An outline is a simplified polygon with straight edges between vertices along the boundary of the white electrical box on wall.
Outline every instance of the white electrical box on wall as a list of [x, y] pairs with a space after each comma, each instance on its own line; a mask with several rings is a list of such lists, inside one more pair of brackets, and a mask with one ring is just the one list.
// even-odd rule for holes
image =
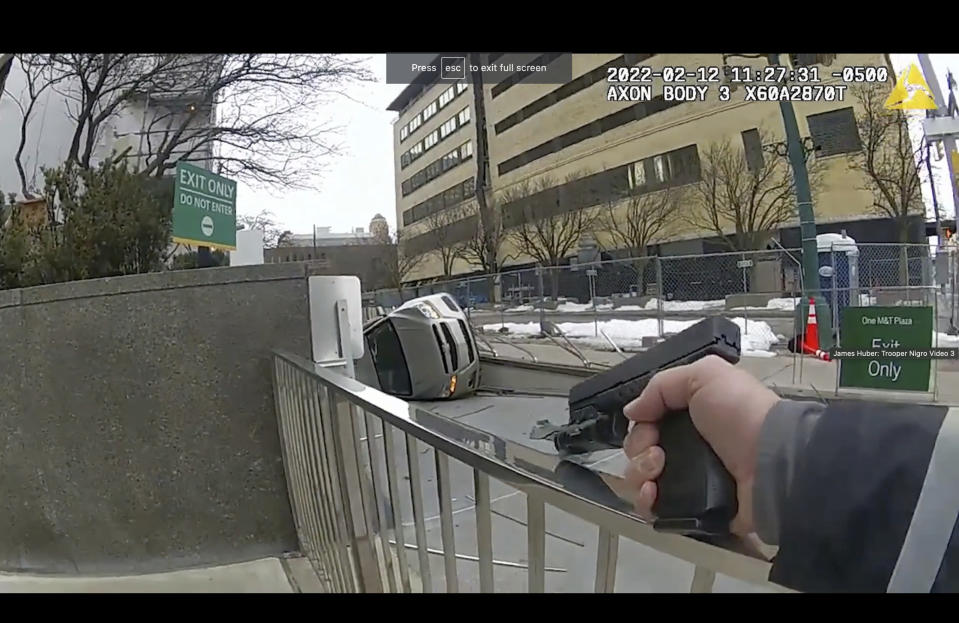
[[[309, 304], [313, 361], [319, 363], [341, 361], [352, 369], [352, 361], [361, 358], [364, 353], [361, 286], [359, 278], [355, 276], [310, 276], [308, 280]], [[338, 309], [337, 303], [345, 303], [345, 314]]]

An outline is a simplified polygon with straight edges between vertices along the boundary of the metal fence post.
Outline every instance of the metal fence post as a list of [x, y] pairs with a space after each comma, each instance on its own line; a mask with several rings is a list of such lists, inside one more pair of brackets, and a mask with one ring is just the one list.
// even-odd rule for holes
[[545, 320], [545, 295], [543, 275], [543, 267], [541, 264], [537, 264], [535, 271], [538, 278], [539, 299], [540, 311], [539, 315], [540, 319], [540, 326], [542, 327]]
[[665, 289], [663, 281], [663, 275], [661, 259], [658, 255], [654, 257], [655, 263], [655, 268], [657, 284], [657, 309], [658, 333], [659, 337], [664, 337], [663, 303], [663, 298], [665, 295]]
[[748, 268], [753, 265], [751, 259], [748, 263], [744, 251], [741, 255], [742, 279], [742, 284], [743, 300], [745, 304], [743, 307], [744, 323], [744, 329], [743, 333], [748, 334], [748, 319], [749, 315], [748, 310], [749, 306], [748, 304], [749, 300], [747, 294], [748, 294], [747, 273]]
[[472, 302], [471, 289], [471, 279], [466, 279], [466, 310], [467, 316], [470, 321], [472, 320], [471, 315]]
[[592, 309], [594, 324], [594, 337], [598, 337], [599, 334], [598, 329], [598, 321], [596, 305], [595, 283], [595, 279], [597, 272], [595, 268], [589, 268], [586, 272], [588, 278], [589, 286], [590, 298], [592, 305]]
[[[838, 293], [837, 276], [836, 259], [834, 245], [830, 249], [831, 256], [830, 260], [833, 272], [832, 273], [832, 320], [831, 327], [836, 331], [836, 338], [834, 346], [839, 346], [840, 332], [838, 313]], [[847, 257], [847, 271], [848, 269], [848, 255]]]
[[[939, 348], [938, 313], [938, 294], [935, 285], [931, 285], [931, 290], [933, 297], [933, 332], [934, 334], [933, 347]], [[931, 365], [932, 369], [933, 397], [934, 402], [938, 401], [939, 393], [939, 369], [938, 358], [934, 358]]]

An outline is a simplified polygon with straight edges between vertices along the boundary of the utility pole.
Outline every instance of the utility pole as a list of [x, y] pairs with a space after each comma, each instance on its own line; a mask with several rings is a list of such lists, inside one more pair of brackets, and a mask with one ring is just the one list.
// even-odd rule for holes
[[[918, 54], [920, 64], [924, 78], [929, 86], [938, 109], [930, 112], [932, 117], [951, 116], [952, 111], [948, 105], [948, 102], [940, 88], [937, 77], [928, 54]], [[952, 159], [952, 154], [956, 149], [956, 142], [955, 135], [947, 134], [941, 138], [943, 144], [949, 176], [949, 182], [952, 193], [954, 209], [954, 214], [959, 205], [959, 190], [957, 190], [955, 174]]]

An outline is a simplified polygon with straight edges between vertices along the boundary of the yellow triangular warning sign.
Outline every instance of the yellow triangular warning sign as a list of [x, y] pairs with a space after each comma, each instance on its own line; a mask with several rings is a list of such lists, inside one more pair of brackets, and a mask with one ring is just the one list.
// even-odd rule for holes
[[885, 103], [885, 108], [892, 110], [933, 110], [937, 108], [934, 98], [920, 70], [915, 64], [911, 64], [908, 68], [900, 73], [893, 89]]

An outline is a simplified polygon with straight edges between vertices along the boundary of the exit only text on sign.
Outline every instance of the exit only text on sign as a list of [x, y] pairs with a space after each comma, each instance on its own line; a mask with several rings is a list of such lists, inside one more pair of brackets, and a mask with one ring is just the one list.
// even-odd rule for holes
[[236, 182], [191, 164], [181, 162], [176, 165], [176, 173], [173, 214], [173, 241], [183, 244], [231, 250], [236, 250]]

